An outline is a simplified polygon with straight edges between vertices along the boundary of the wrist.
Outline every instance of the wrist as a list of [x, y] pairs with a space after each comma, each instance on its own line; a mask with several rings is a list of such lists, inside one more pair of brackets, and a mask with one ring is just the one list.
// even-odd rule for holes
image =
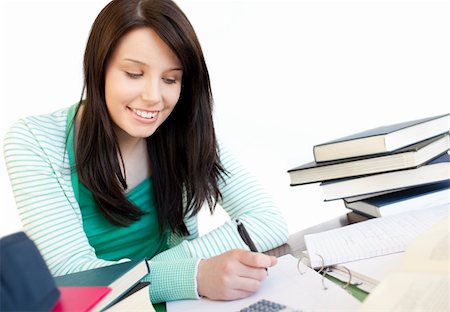
[[205, 263], [206, 260], [204, 259], [200, 259], [197, 266], [196, 279], [196, 285], [197, 293], [199, 297], [204, 297], [204, 293], [202, 288], [203, 282], [202, 284], [203, 278], [203, 271], [204, 273], [203, 267]]

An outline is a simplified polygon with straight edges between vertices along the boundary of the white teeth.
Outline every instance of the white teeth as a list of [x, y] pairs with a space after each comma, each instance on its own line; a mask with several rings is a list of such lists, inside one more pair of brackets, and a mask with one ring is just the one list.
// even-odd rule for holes
[[155, 117], [157, 113], [158, 112], [147, 112], [136, 109], [132, 108], [134, 109], [132, 109], [134, 113], [135, 113], [139, 116], [147, 119], [151, 119]]

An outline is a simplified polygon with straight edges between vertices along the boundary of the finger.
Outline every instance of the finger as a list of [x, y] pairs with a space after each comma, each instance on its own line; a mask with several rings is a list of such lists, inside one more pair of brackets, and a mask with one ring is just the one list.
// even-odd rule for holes
[[260, 287], [261, 285], [261, 281], [256, 279], [244, 277], [240, 277], [236, 282], [234, 289], [237, 290], [252, 293], [256, 292]]
[[278, 262], [277, 261], [276, 257], [270, 256], [261, 253], [245, 251], [239, 254], [239, 261], [244, 264], [248, 266], [259, 268], [265, 268], [270, 267], [276, 264]]
[[246, 265], [241, 263], [238, 269], [238, 274], [240, 277], [249, 278], [256, 280], [261, 281], [265, 280], [267, 277], [267, 272], [265, 268], [257, 268], [249, 266]]
[[276, 265], [278, 261], [277, 257], [273, 256], [270, 256], [271, 260], [271, 266], [275, 266]]
[[241, 290], [229, 290], [224, 297], [219, 300], [234, 300], [246, 298], [253, 294], [253, 292], [249, 292]]

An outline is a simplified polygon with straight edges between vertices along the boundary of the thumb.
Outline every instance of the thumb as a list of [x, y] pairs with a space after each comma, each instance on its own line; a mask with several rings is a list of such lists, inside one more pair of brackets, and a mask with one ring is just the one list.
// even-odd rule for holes
[[271, 264], [270, 266], [275, 266], [277, 264], [278, 260], [275, 256], [270, 256]]

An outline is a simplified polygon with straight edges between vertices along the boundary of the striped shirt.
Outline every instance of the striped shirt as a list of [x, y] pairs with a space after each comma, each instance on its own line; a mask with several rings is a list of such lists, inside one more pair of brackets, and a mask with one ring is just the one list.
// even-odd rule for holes
[[[17, 121], [9, 130], [4, 139], [4, 157], [20, 217], [25, 231], [36, 244], [53, 275], [57, 276], [108, 265], [129, 260], [110, 261], [98, 258], [93, 247], [89, 243], [83, 228], [81, 212], [72, 187], [70, 167], [66, 145], [67, 115], [68, 107], [48, 115], [32, 116]], [[197, 270], [200, 259], [214, 256], [235, 248], [248, 249], [240, 237], [233, 221], [236, 217], [244, 222], [259, 251], [266, 251], [287, 242], [288, 233], [286, 222], [268, 195], [246, 169], [242, 166], [220, 145], [219, 149], [221, 162], [230, 175], [218, 184], [223, 197], [219, 203], [232, 219], [203, 236], [198, 235], [197, 216], [186, 217], [184, 221], [190, 234], [186, 236], [171, 234], [168, 239], [169, 249], [155, 256], [149, 261], [150, 273], [145, 279], [151, 283], [150, 296], [153, 303], [190, 298], [198, 298], [196, 279]]]

